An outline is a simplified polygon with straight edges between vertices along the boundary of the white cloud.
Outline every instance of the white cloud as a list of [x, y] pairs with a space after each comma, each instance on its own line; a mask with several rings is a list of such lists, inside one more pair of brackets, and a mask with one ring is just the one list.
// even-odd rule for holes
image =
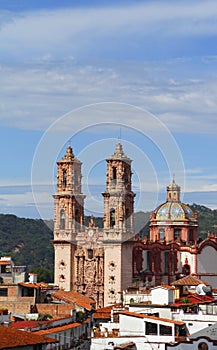
[[[147, 109], [161, 119], [172, 131], [199, 132], [213, 133], [217, 131], [217, 101], [216, 97], [217, 85], [216, 81], [204, 77], [202, 81], [198, 79], [191, 79], [191, 72], [188, 79], [165, 78], [168, 71], [163, 78], [156, 71], [152, 79], [146, 78], [143, 68], [143, 64], [138, 64], [136, 68], [129, 64], [121, 68], [115, 64], [94, 66], [71, 63], [67, 67], [55, 66], [32, 68], [15, 68], [2, 66], [0, 72], [1, 79], [0, 118], [2, 125], [11, 125], [26, 129], [45, 129], [58, 117], [73, 109], [94, 103], [109, 101], [128, 103]], [[140, 118], [134, 121], [138, 128], [144, 119]], [[130, 114], [123, 117], [125, 122], [133, 118]], [[90, 117], [91, 122], [94, 123], [94, 113]], [[176, 68], [183, 69], [182, 64]]]
[[[17, 15], [13, 13], [7, 13], [6, 20], [4, 13], [2, 15], [0, 35], [2, 57], [8, 56], [12, 59], [17, 58], [25, 60], [42, 57], [46, 61], [54, 56], [60, 58], [64, 56], [82, 57], [93, 56], [99, 57], [105, 53], [118, 51], [125, 52], [126, 48], [137, 51], [138, 46], [153, 48], [153, 41], [159, 41], [159, 37], [166, 40], [172, 38], [171, 44], [176, 48], [176, 40], [181, 37], [188, 38], [193, 36], [217, 35], [216, 17], [217, 13], [217, 6], [215, 1], [185, 1], [181, 3], [166, 1], [158, 1], [129, 5], [87, 8], [74, 8], [25, 12]], [[146, 45], [151, 43], [151, 47]]]

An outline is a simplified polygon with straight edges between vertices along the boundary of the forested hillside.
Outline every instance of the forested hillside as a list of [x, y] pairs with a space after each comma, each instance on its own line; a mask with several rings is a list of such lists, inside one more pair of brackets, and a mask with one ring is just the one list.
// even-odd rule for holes
[[[46, 223], [42, 220], [19, 218], [14, 215], [8, 215], [0, 214], [0, 256], [6, 255], [10, 255], [16, 264], [17, 265], [26, 265], [28, 271], [32, 271], [38, 274], [39, 280], [52, 281], [53, 275], [53, 267], [54, 255], [52, 242], [53, 236], [52, 228], [53, 224], [52, 220]], [[208, 230], [217, 234], [217, 210], [212, 210], [204, 206], [193, 204], [192, 208], [198, 215], [198, 221], [199, 225], [198, 234], [198, 238], [206, 238]], [[140, 232], [142, 236], [148, 235], [149, 229], [149, 219], [150, 213], [139, 212], [135, 214], [135, 231], [136, 233]], [[103, 227], [103, 219], [100, 217], [95, 219], [95, 224], [101, 228]], [[85, 225], [88, 225], [90, 217], [85, 217]]]
[[35, 268], [40, 268], [39, 272], [44, 274], [48, 280], [52, 280], [53, 262], [53, 247], [51, 241], [53, 238], [52, 230], [41, 220], [19, 218], [14, 215], [8, 215], [0, 214], [0, 256], [7, 255], [11, 256], [16, 265], [26, 265], [28, 271], [34, 271]]

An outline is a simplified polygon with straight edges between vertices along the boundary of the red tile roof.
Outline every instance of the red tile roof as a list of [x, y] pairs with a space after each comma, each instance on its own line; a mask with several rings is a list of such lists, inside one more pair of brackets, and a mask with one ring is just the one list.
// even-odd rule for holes
[[21, 329], [29, 329], [38, 327], [43, 324], [47, 323], [47, 321], [39, 321], [30, 320], [26, 321], [20, 321], [12, 322], [11, 325], [12, 328]]
[[175, 290], [175, 288], [171, 286], [167, 285], [161, 285], [159, 286], [153, 287], [152, 289], [162, 288], [170, 290]]
[[176, 302], [171, 305], [172, 306], [181, 306], [185, 305], [190, 307], [194, 304], [201, 304], [210, 303], [216, 300], [212, 296], [204, 295], [199, 295], [195, 293], [193, 294], [189, 294], [184, 297], [185, 298], [189, 299], [189, 303], [182, 303], [182, 299], [184, 298], [179, 298]]
[[95, 304], [95, 301], [92, 299], [88, 297], [74, 291], [66, 291], [60, 290], [52, 294], [52, 298], [55, 299], [62, 301], [69, 304], [74, 304], [84, 308], [85, 309], [89, 311], [92, 310], [92, 306], [96, 305]]
[[208, 283], [195, 277], [196, 276], [188, 275], [190, 276], [186, 276], [178, 280], [171, 283], [171, 285], [176, 286], [196, 286], [200, 284], [203, 284], [208, 285]]
[[94, 311], [93, 318], [97, 319], [95, 318], [99, 318], [106, 319], [111, 318], [111, 310], [117, 308], [122, 307], [122, 304], [121, 303], [117, 303], [112, 305], [110, 305], [102, 308], [98, 308], [95, 312]]
[[20, 330], [14, 329], [10, 327], [0, 326], [0, 349], [16, 348], [19, 347], [21, 348], [25, 346], [32, 345], [40, 344], [53, 343], [57, 342], [56, 340], [40, 335], [35, 334], [31, 332], [22, 331]]
[[32, 283], [21, 282], [19, 283], [18, 284], [24, 287], [38, 289], [40, 288], [40, 284], [34, 283], [36, 284]]
[[151, 319], [156, 321], [160, 321], [174, 324], [178, 325], [182, 325], [185, 324], [184, 322], [172, 320], [170, 319], [160, 318], [155, 316], [144, 314], [140, 314], [133, 312], [126, 311], [123, 311], [119, 312], [119, 314], [123, 314], [123, 315], [135, 317], [140, 318], [144, 318], [142, 319], [146, 318]]
[[55, 333], [63, 331], [74, 328], [81, 326], [83, 324], [79, 323], [75, 322], [76, 323], [73, 323], [61, 326], [50, 328], [51, 329], [42, 330], [34, 332], [34, 334], [43, 335], [54, 333]]
[[127, 343], [115, 346], [114, 348], [115, 350], [118, 349], [116, 350], [121, 349], [128, 349], [134, 347], [135, 347], [135, 343], [133, 342], [129, 342]]
[[11, 265], [11, 261], [7, 260], [6, 261], [0, 260], [0, 265]]
[[94, 312], [93, 317], [94, 318], [102, 318], [106, 319], [107, 318], [111, 318], [111, 311], [115, 305], [109, 305], [111, 306], [102, 307], [104, 308], [99, 308]]

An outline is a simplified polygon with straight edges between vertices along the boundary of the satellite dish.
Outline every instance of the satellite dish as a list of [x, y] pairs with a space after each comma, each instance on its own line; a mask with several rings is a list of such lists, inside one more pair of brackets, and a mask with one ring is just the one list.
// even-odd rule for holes
[[206, 293], [203, 288], [206, 287], [205, 284], [199, 284], [196, 288], [196, 293], [199, 295], [206, 295]]
[[206, 294], [207, 295], [212, 295], [212, 290], [211, 286], [203, 286], [202, 288], [203, 290]]

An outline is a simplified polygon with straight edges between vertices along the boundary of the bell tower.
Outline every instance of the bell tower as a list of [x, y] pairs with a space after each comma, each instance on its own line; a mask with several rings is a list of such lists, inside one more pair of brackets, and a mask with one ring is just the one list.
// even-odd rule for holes
[[132, 178], [131, 166], [132, 160], [126, 156], [123, 150], [121, 143], [118, 143], [113, 155], [107, 159], [106, 190], [103, 194], [104, 200], [104, 247], [105, 257], [104, 272], [105, 282], [104, 305], [111, 304], [120, 299], [120, 293], [123, 289], [128, 287], [132, 282], [132, 241], [131, 239], [134, 235], [134, 199], [135, 195], [132, 190], [131, 176]]
[[54, 235], [55, 265], [55, 283], [65, 290], [71, 290], [73, 283], [73, 260], [75, 249], [75, 243], [77, 235], [83, 228], [84, 212], [84, 196], [81, 191], [81, 166], [82, 164], [74, 155], [71, 147], [69, 146], [63, 158], [57, 162], [57, 191], [54, 196]]

